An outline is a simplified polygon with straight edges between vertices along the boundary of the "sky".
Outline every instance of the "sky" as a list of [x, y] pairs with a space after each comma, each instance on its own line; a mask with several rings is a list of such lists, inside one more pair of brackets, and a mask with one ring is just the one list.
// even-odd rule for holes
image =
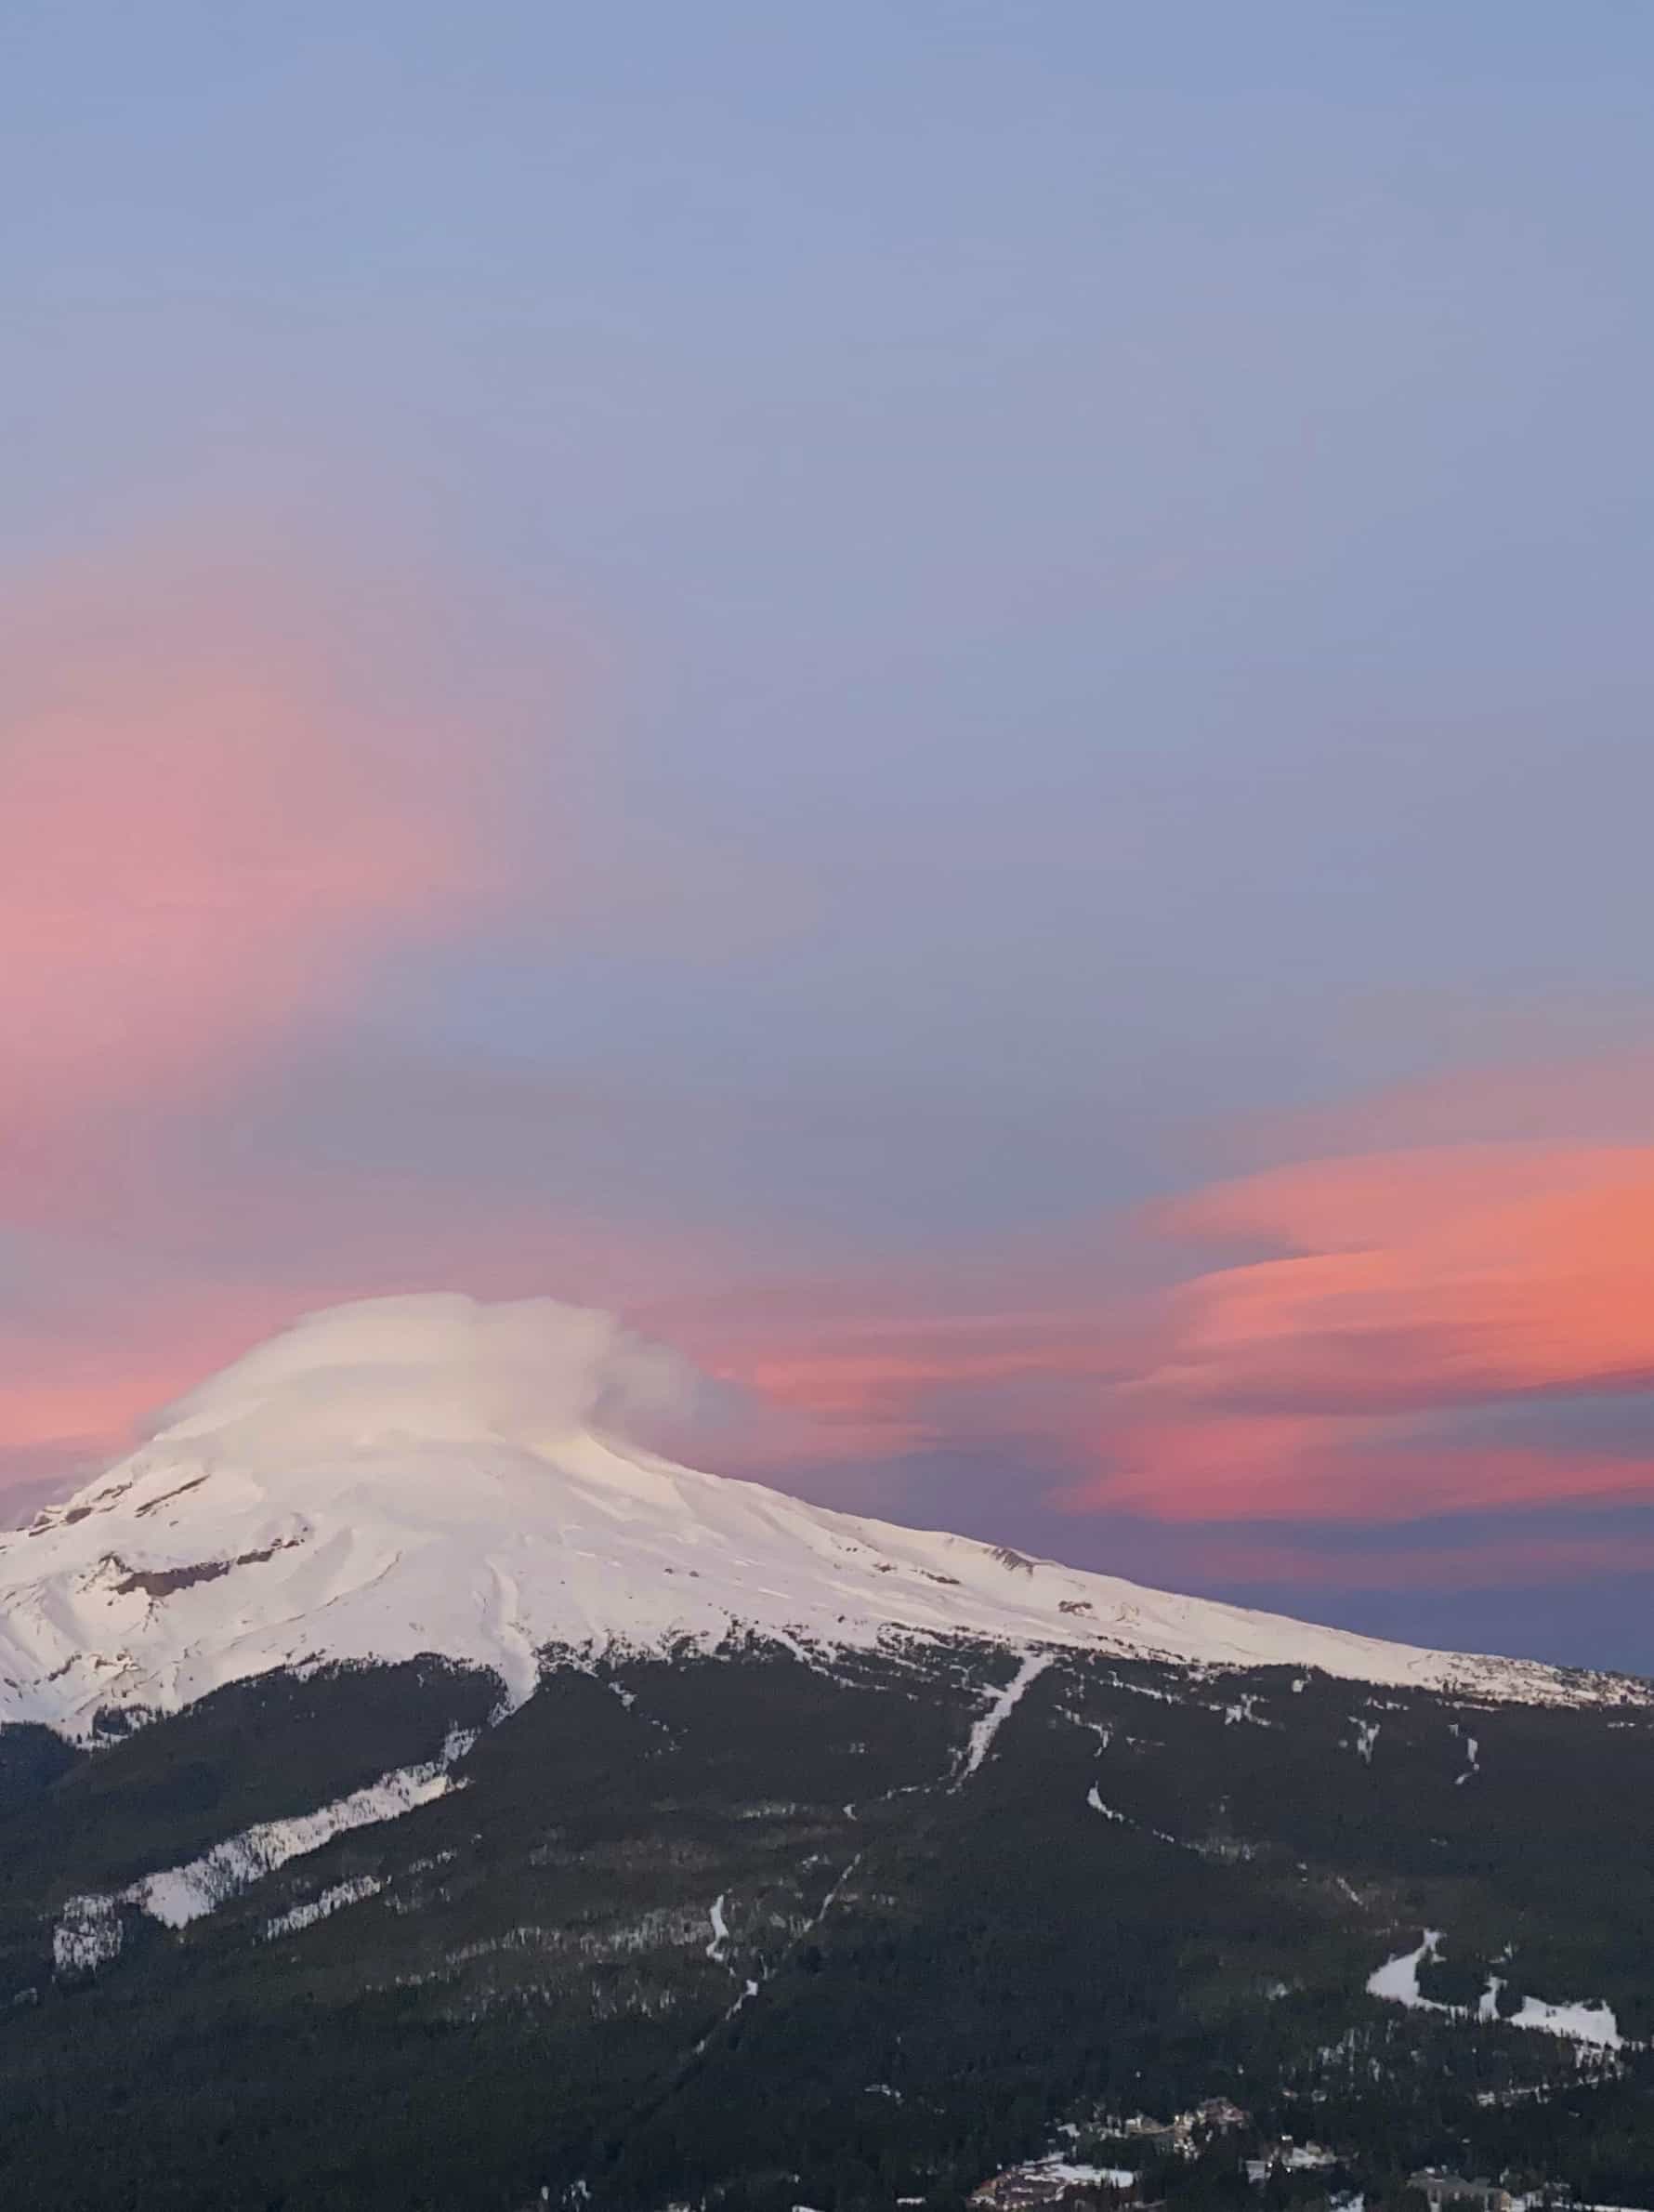
[[1654, 1672], [1654, 745], [1649, 744], [1654, 17], [1620, 0], [1098, 7], [1093, 0], [846, 0], [833, 8], [294, 0], [280, 9], [13, 0], [0, 27], [0, 1508], [20, 1512], [113, 1456], [156, 1408], [304, 1310], [391, 1289], [550, 1295], [615, 1308], [715, 1378], [686, 1453], [818, 1499], [1385, 1634]]

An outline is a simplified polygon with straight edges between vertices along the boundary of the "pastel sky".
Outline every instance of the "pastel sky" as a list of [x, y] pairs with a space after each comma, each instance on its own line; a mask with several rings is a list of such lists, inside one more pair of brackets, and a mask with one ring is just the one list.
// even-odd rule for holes
[[716, 1378], [681, 1448], [817, 1497], [1391, 1634], [1654, 1670], [1654, 747], [1651, 738], [1654, 16], [1621, 5], [1062, 0], [549, 7], [524, 0], [15, 5], [0, 29], [0, 1506], [19, 1510], [118, 1449], [152, 1409], [308, 1307], [388, 1288], [543, 1292], [620, 1308]]

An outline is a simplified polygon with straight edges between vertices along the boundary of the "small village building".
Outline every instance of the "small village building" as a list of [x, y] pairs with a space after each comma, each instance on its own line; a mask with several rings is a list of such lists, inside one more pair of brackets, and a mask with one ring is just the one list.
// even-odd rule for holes
[[1217, 2097], [1204, 2100], [1191, 2113], [1179, 2116], [1189, 2122], [1198, 2130], [1209, 2133], [1227, 2133], [1245, 2128], [1251, 2125], [1251, 2114], [1227, 2098]]
[[1121, 2132], [1159, 2154], [1167, 2155], [1186, 2150], [1190, 2138], [1192, 2114], [1180, 2114], [1168, 2123], [1140, 2113], [1127, 2118]]
[[979, 2212], [1044, 2212], [1046, 2207], [1062, 2207], [1064, 2212], [1109, 2212], [1136, 2192], [1139, 2179], [1135, 2172], [1122, 2168], [1105, 2168], [1070, 2162], [1057, 2155], [1013, 2167], [989, 2179], [973, 2192], [968, 2201]]
[[1431, 2168], [1410, 2174], [1408, 2186], [1424, 2193], [1432, 2212], [1441, 2212], [1450, 2205], [1476, 2206], [1478, 2212], [1513, 2212], [1515, 2200], [1511, 2192], [1494, 2181], [1480, 2178], [1467, 2178], [1449, 2170]]
[[1295, 2143], [1292, 2139], [1283, 2139], [1261, 2155], [1244, 2160], [1245, 2178], [1254, 2185], [1262, 2186], [1278, 2168], [1288, 2171], [1325, 2170], [1338, 2164], [1336, 2153], [1317, 2142]]

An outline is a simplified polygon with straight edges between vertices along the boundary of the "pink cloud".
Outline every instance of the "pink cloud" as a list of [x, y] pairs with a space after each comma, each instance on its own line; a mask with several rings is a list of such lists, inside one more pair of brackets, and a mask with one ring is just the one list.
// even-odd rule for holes
[[1568, 1499], [1654, 1496], [1654, 1464], [1634, 1456], [1536, 1445], [1492, 1448], [1431, 1429], [1431, 1416], [1467, 1407], [1637, 1390], [1654, 1380], [1654, 1147], [1521, 1144], [1439, 1147], [1310, 1161], [1197, 1192], [1158, 1213], [1160, 1232], [1192, 1246], [1241, 1245], [1267, 1255], [1199, 1273], [1162, 1300], [1157, 1357], [1101, 1411], [1097, 1470], [1064, 1494], [1070, 1508], [1119, 1506], [1172, 1519], [1306, 1517], [1375, 1520]]
[[302, 583], [269, 570], [230, 578], [197, 563], [151, 568], [139, 560], [13, 596], [7, 665], [0, 690], [0, 1019], [9, 1042], [8, 1122], [56, 1121], [119, 1101], [186, 1095], [269, 1049], [301, 1017], [335, 1005], [380, 955], [433, 912], [466, 896], [481, 869], [463, 791], [431, 789], [429, 733], [365, 697], [344, 646]]

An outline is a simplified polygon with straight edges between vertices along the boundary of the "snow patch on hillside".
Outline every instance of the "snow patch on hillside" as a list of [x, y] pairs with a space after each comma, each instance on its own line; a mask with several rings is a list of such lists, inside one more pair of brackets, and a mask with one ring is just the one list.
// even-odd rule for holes
[[1089, 1808], [1111, 1822], [1123, 1824], [1132, 1824], [1125, 1814], [1104, 1801], [1101, 1797], [1097, 1785], [1094, 1783], [1088, 1790], [1086, 1801]]
[[[106, 1963], [119, 1955], [123, 1943], [122, 1907], [131, 1907], [174, 1930], [191, 1925], [293, 1860], [315, 1852], [339, 1835], [396, 1819], [466, 1784], [449, 1771], [476, 1742], [474, 1731], [452, 1731], [437, 1759], [389, 1771], [364, 1787], [311, 1812], [256, 1824], [227, 1839], [195, 1860], [142, 1877], [117, 1893], [77, 1897], [65, 1904], [53, 1935], [54, 1960], [60, 1973]], [[324, 1916], [309, 1907], [297, 1907], [287, 1918], [295, 1928], [309, 1924], [302, 1916]], [[277, 1932], [278, 1921], [270, 1922], [266, 1934]]]
[[310, 1813], [258, 1824], [230, 1838], [193, 1862], [145, 1877], [123, 1894], [141, 1910], [169, 1928], [179, 1929], [204, 1916], [293, 1859], [313, 1852], [342, 1834], [397, 1818], [463, 1785], [448, 1770], [475, 1739], [456, 1732], [437, 1760], [387, 1772], [371, 1784]]
[[94, 1970], [118, 1957], [125, 1942], [119, 1898], [93, 1894], [72, 1898], [65, 1903], [52, 1935], [54, 1971], [59, 1977]]
[[1430, 1999], [1421, 1991], [1418, 1973], [1426, 1961], [1437, 1957], [1443, 1931], [1425, 1930], [1420, 1946], [1388, 1959], [1367, 1979], [1368, 1995], [1414, 2009], [1487, 2025], [1498, 2023], [1548, 2034], [1605, 2049], [1619, 2050], [1625, 2046], [1613, 2011], [1606, 2003], [1549, 2002], [1525, 1995], [1515, 2014], [1501, 2015], [1499, 1998], [1506, 1984], [1500, 1977], [1490, 1976], [1475, 2009]]
[[1052, 1653], [1025, 1653], [1011, 1680], [993, 1695], [987, 1710], [971, 1727], [964, 1758], [954, 1786], [959, 1786], [979, 1770], [1002, 1727], [1032, 1682], [1053, 1664]]
[[[1556, 2035], [1600, 2048], [1617, 2050], [1623, 2048], [1625, 2040], [1618, 2029], [1617, 2017], [1606, 2003], [1551, 2003], [1525, 1995], [1516, 2012], [1505, 2017], [1505, 2024]], [[1477, 2005], [1477, 2019], [1487, 2023], [1501, 2019], [1497, 2003], [1504, 1983], [1499, 1977], [1491, 1977]]]
[[380, 1894], [386, 1886], [382, 1877], [366, 1875], [324, 1889], [318, 1896], [269, 1919], [264, 1927], [263, 1941], [276, 1941], [317, 1924], [340, 1909]]
[[710, 1908], [709, 1920], [712, 1930], [712, 1939], [705, 1946], [705, 1956], [718, 1964], [725, 1964], [725, 1953], [729, 1938], [729, 1931], [725, 1914], [726, 1893], [720, 1893], [714, 1901]]
[[1413, 2008], [1447, 2012], [1454, 2008], [1425, 1998], [1419, 1986], [1419, 1971], [1425, 1961], [1437, 1958], [1443, 1931], [1426, 1929], [1421, 1943], [1414, 1949], [1388, 1959], [1367, 1979], [1366, 1989], [1371, 1996]]

